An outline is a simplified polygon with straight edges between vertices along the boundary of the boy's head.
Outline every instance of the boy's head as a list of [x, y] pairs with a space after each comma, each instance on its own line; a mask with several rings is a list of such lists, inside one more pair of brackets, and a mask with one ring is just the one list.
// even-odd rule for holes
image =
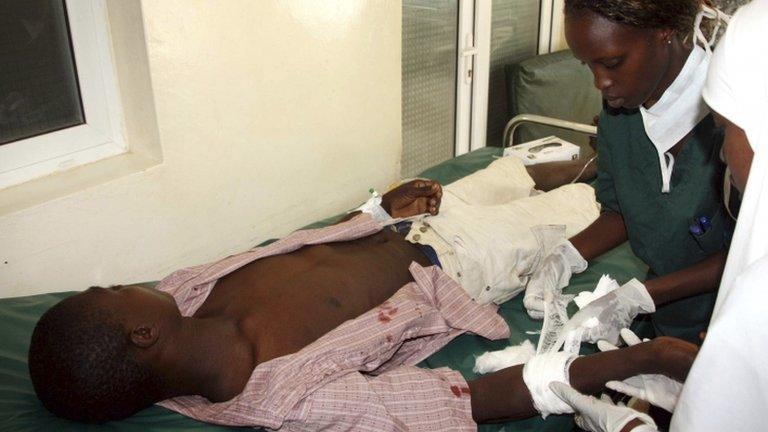
[[95, 287], [59, 302], [43, 315], [33, 331], [28, 358], [30, 374], [36, 394], [46, 408], [57, 416], [84, 422], [100, 422], [125, 418], [164, 398], [162, 380], [152, 368], [150, 353], [156, 345], [161, 328], [167, 328], [179, 315], [175, 303], [171, 297], [150, 289], [134, 286], [106, 288]]

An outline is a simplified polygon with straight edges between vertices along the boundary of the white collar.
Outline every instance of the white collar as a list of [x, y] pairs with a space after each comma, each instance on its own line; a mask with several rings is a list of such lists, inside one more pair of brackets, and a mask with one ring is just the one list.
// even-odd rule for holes
[[668, 151], [688, 134], [710, 112], [701, 95], [709, 65], [709, 57], [701, 47], [695, 45], [681, 71], [659, 100], [651, 108], [639, 107], [646, 133], [649, 138], [656, 148], [659, 155], [663, 183], [662, 188], [663, 193], [669, 193], [674, 158]]

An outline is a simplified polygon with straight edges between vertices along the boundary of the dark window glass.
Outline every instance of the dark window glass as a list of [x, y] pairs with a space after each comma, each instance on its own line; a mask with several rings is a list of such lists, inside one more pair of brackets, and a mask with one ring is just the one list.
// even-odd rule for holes
[[84, 123], [84, 118], [70, 38], [64, 0], [0, 0], [0, 145]]

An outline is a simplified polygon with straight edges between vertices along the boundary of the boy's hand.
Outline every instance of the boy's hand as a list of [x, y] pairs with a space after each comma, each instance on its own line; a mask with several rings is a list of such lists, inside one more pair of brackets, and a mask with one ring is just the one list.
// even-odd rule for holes
[[438, 214], [442, 195], [442, 189], [440, 184], [436, 181], [424, 180], [415, 180], [410, 182], [403, 184], [383, 195], [382, 198], [381, 207], [394, 218], [400, 218], [418, 215], [418, 214], [427, 213], [434, 215]]

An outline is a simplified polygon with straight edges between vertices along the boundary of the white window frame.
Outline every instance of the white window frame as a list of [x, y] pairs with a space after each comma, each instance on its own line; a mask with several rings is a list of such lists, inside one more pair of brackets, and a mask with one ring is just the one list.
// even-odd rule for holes
[[127, 152], [127, 146], [124, 132], [122, 111], [110, 45], [110, 40], [106, 4], [105, 0], [65, 0], [83, 108], [86, 123], [80, 125], [17, 141], [0, 146], [0, 189], [30, 180]]
[[455, 144], [454, 155], [458, 156], [469, 152], [471, 139], [472, 94], [474, 87], [475, 58], [478, 52], [474, 42], [474, 26], [475, 4], [474, 0], [459, 0], [458, 41], [457, 73], [456, 78], [457, 89], [456, 94]]
[[567, 49], [564, 33], [564, 0], [542, 0], [541, 7], [539, 39], [538, 54], [544, 54], [561, 50]]
[[457, 70], [456, 137], [455, 155], [458, 156], [486, 146], [487, 113], [490, 51], [491, 17], [492, 0], [459, 0], [458, 50]]
[[[455, 156], [458, 156], [486, 146], [486, 136], [487, 126], [492, 16], [492, 0], [459, 0], [458, 52], [457, 63], [457, 87]], [[538, 55], [567, 48], [564, 37], [564, 0], [540, 0], [540, 21], [538, 45]]]

